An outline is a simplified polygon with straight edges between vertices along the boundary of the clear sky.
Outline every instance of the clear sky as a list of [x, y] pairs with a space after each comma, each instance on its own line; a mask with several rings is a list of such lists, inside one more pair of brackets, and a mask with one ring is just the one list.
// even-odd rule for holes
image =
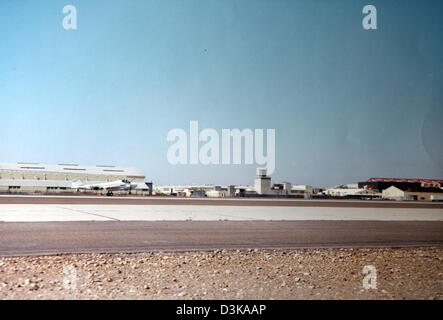
[[[128, 1], [64, 0], [48, 1], [2, 0], [0, 4], [0, 162], [78, 163], [87, 165], [104, 164], [138, 167], [156, 184], [206, 183], [221, 184], [252, 184], [256, 165], [170, 165], [165, 157], [170, 144], [166, 138], [169, 130], [180, 127], [189, 133], [189, 120], [198, 120], [200, 128], [213, 128], [220, 132], [224, 128], [276, 128], [276, 168], [272, 177], [274, 182], [289, 181], [293, 183], [326, 186], [361, 181], [373, 176], [419, 178], [443, 178], [443, 1], [387, 1], [329, 0], [322, 1], [270, 0], [154, 0]], [[77, 6], [78, 30], [63, 30], [63, 7], [69, 4]], [[364, 30], [362, 9], [367, 3], [377, 7], [377, 30]]]

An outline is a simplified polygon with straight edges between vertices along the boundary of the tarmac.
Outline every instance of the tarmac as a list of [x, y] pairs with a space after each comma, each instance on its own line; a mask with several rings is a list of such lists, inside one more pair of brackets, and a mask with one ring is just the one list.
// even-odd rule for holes
[[229, 206], [217, 205], [213, 206], [207, 205], [130, 205], [126, 204], [114, 205], [50, 204], [0, 204], [0, 221], [7, 222], [58, 221], [105, 221], [109, 220], [122, 221], [184, 221], [188, 220], [201, 221], [217, 221], [221, 220], [240, 221], [254, 220], [271, 221], [278, 221], [285, 220], [289, 221], [310, 220], [361, 220], [384, 221], [443, 221], [443, 209], [413, 208], [370, 208], [332, 207], [274, 206]]
[[443, 203], [360, 200], [332, 200], [242, 199], [171, 198], [119, 197], [69, 196], [0, 196], [0, 221], [7, 222], [58, 221], [185, 221], [189, 220], [208, 221], [230, 220], [235, 221], [251, 221], [255, 220], [268, 221], [333, 220], [407, 221], [443, 221]]
[[41, 255], [67, 253], [101, 253], [165, 251], [182, 251], [228, 249], [259, 249], [347, 247], [391, 247], [443, 245], [443, 222], [427, 221], [418, 222], [406, 221], [256, 221], [99, 221], [92, 222], [82, 221], [80, 222], [40, 222], [0, 223], [0, 256]]
[[109, 197], [103, 196], [75, 195], [0, 195], [0, 204], [62, 204], [117, 205], [185, 205], [238, 206], [252, 206], [317, 207], [341, 207], [364, 208], [416, 208], [443, 209], [443, 202], [398, 201], [378, 200], [360, 200], [320, 199], [272, 198], [191, 198], [164, 197], [120, 196]]
[[280, 200], [268, 199], [241, 200], [205, 199], [164, 199], [128, 197], [88, 197], [34, 196], [10, 197], [0, 196], [0, 255], [35, 255], [69, 253], [142, 252], [156, 250], [198, 250], [254, 248], [355, 247], [374, 247], [443, 245], [443, 212], [441, 203], [369, 201]]

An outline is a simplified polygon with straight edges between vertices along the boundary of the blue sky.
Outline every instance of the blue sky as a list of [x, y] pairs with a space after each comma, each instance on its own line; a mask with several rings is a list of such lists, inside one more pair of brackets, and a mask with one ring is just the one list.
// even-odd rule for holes
[[[0, 7], [0, 162], [22, 161], [52, 163], [108, 164], [139, 167], [156, 184], [203, 183], [226, 184], [252, 184], [256, 165], [170, 165], [165, 157], [171, 143], [165, 140], [170, 129], [181, 128], [189, 132], [189, 120], [198, 120], [200, 128], [213, 128], [220, 132], [224, 128], [276, 128], [276, 167], [273, 180], [324, 186], [361, 181], [373, 176], [443, 178], [443, 18], [443, 1], [372, 1], [338, 0], [332, 1], [208, 0], [122, 1], [67, 0], [47, 1], [2, 0]], [[364, 30], [362, 9], [367, 3], [377, 7], [378, 30]], [[69, 4], [77, 6], [78, 30], [64, 30], [62, 8]]]

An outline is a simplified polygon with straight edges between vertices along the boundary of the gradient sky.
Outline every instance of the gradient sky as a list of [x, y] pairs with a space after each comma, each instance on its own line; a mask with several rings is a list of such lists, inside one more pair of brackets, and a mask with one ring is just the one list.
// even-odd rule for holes
[[[443, 1], [361, 1], [190, 0], [123, 1], [67, 0], [48, 1], [2, 0], [0, 4], [0, 162], [78, 163], [87, 165], [104, 164], [139, 167], [154, 184], [204, 183], [221, 184], [252, 184], [256, 165], [170, 165], [165, 157], [171, 143], [166, 140], [169, 130], [180, 127], [189, 132], [189, 120], [198, 120], [200, 128], [213, 128], [220, 132], [222, 128], [276, 128], [276, 169], [272, 177], [274, 182], [284, 181], [322, 186], [356, 182], [372, 177], [443, 178]], [[376, 5], [378, 15], [378, 29], [366, 31], [362, 27], [362, 8], [367, 4]], [[78, 30], [64, 30], [62, 8], [69, 4], [77, 6]]]

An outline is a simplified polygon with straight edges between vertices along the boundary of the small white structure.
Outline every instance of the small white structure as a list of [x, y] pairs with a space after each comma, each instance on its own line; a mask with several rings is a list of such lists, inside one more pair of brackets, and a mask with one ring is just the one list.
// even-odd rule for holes
[[402, 190], [395, 186], [390, 186], [390, 187], [382, 191], [382, 197], [383, 199], [398, 200], [404, 200], [405, 198], [405, 191]]
[[431, 195], [430, 198], [431, 201], [443, 201], [443, 194], [439, 195]]
[[312, 198], [313, 192], [313, 187], [309, 185], [296, 185], [292, 186], [290, 194], [295, 195], [301, 195], [305, 198]]

